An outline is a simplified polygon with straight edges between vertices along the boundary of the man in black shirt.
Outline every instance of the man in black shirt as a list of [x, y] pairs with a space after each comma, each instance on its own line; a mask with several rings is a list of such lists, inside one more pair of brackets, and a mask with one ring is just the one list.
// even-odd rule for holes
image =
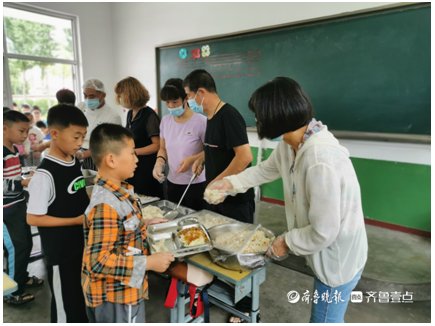
[[[183, 83], [187, 96], [189, 105], [193, 111], [205, 114], [208, 118], [205, 139], [204, 149], [192, 166], [193, 171], [198, 173], [205, 162], [206, 180], [207, 184], [213, 181], [241, 172], [251, 165], [252, 157], [246, 130], [246, 125], [240, 113], [231, 105], [222, 101], [218, 95], [213, 77], [205, 70], [199, 69], [192, 72], [185, 78]], [[252, 188], [245, 193], [228, 198], [222, 203], [218, 205], [211, 205], [207, 208], [229, 217], [252, 224], [255, 207], [254, 192]]]

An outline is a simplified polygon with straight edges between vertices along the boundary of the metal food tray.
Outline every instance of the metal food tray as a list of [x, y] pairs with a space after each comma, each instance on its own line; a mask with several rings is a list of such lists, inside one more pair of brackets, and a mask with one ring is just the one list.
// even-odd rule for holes
[[139, 198], [139, 199], [142, 205], [145, 205], [150, 203], [153, 202], [160, 200], [160, 198], [158, 197], [149, 196], [138, 194], [135, 195]]
[[[154, 247], [158, 241], [165, 241], [165, 244], [167, 251], [172, 252], [176, 258], [178, 258], [211, 250], [212, 246], [210, 237], [206, 229], [200, 224], [191, 219], [184, 219], [175, 220], [168, 222], [148, 226], [147, 239], [149, 245], [150, 251], [152, 254], [157, 252]], [[189, 247], [184, 247], [177, 233], [185, 228], [197, 227], [202, 229], [207, 238], [207, 244]]]
[[[160, 201], [153, 202], [145, 206], [149, 206], [149, 205], [158, 207], [159, 208], [163, 211], [163, 215], [164, 214], [169, 211], [177, 209], [176, 208], [177, 204], [174, 203], [167, 200], [158, 200]], [[178, 217], [180, 217], [191, 214], [195, 212], [195, 210], [183, 206], [179, 206], [177, 210], [179, 213]]]
[[[209, 210], [205, 210], [198, 211], [185, 216], [183, 217], [186, 218], [194, 218], [206, 228], [208, 229], [214, 226], [233, 223], [240, 223], [240, 222], [236, 220]], [[223, 223], [214, 223], [217, 221], [221, 222]], [[211, 219], [216, 218], [215, 222]]]

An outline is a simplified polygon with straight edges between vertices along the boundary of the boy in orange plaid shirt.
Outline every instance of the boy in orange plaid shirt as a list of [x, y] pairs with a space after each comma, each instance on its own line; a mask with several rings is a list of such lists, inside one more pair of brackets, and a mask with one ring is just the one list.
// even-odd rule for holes
[[[92, 131], [90, 142], [90, 148], [93, 159], [98, 168], [98, 177], [92, 193], [90, 204], [86, 210], [84, 223], [85, 245], [82, 270], [82, 286], [85, 297], [89, 322], [145, 322], [145, 306], [144, 299], [148, 299], [148, 284], [145, 271], [150, 270], [163, 273], [174, 259], [172, 253], [159, 253], [148, 255], [146, 239], [146, 229], [147, 225], [142, 218], [141, 211], [137, 201], [134, 196], [133, 187], [124, 181], [133, 175], [138, 160], [135, 154], [135, 145], [131, 132], [122, 126], [111, 124], [101, 124]], [[154, 223], [164, 221], [161, 219], [152, 221]]]

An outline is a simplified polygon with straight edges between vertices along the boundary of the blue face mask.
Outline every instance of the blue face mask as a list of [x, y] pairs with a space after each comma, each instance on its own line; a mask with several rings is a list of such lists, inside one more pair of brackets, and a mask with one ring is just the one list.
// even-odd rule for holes
[[168, 108], [169, 112], [172, 116], [178, 117], [182, 115], [183, 115], [184, 111], [184, 109], [182, 105], [181, 106], [174, 108]]
[[271, 140], [271, 141], [275, 142], [279, 142], [283, 140], [283, 135], [277, 137], [269, 140]]
[[196, 100], [196, 93], [195, 96], [193, 99], [188, 99], [188, 102], [189, 106], [192, 110], [193, 111], [197, 113], [204, 113], [203, 107], [202, 105], [203, 99], [200, 106], [197, 104], [195, 98]]
[[95, 110], [99, 107], [100, 103], [99, 99], [97, 98], [93, 99], [86, 99], [85, 102], [86, 107], [90, 109], [91, 110]]

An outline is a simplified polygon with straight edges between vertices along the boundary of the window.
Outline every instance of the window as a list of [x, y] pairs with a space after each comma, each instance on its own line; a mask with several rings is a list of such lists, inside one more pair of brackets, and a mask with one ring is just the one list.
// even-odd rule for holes
[[4, 105], [10, 106], [15, 102], [19, 109], [21, 105], [39, 106], [42, 112], [42, 116], [46, 117], [47, 109], [57, 103], [55, 95], [60, 88], [67, 88], [77, 93], [79, 89], [78, 62], [76, 23], [76, 17], [56, 13], [21, 4], [4, 3], [3, 19], [4, 55], [3, 63], [4, 71], [3, 77], [4, 81]]

